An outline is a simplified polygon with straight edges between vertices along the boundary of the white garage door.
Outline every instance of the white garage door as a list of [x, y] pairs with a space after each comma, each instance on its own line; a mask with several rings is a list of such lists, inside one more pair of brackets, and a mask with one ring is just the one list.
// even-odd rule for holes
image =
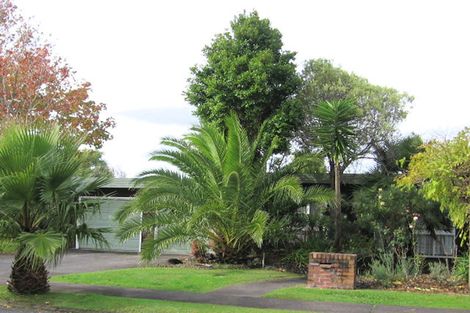
[[[136, 236], [124, 242], [120, 242], [116, 235], [116, 231], [119, 229], [119, 224], [115, 219], [116, 212], [128, 203], [133, 199], [128, 197], [82, 197], [82, 201], [99, 201], [100, 205], [100, 212], [92, 215], [88, 216], [85, 222], [89, 228], [106, 228], [110, 229], [110, 233], [105, 233], [104, 236], [108, 242], [109, 246], [107, 247], [98, 247], [92, 242], [86, 242], [82, 241], [78, 242], [78, 248], [80, 249], [106, 251], [123, 252], [140, 252], [141, 246], [141, 235]], [[186, 244], [176, 244], [163, 251], [163, 254], [176, 254], [181, 255], [190, 253], [190, 243]]]

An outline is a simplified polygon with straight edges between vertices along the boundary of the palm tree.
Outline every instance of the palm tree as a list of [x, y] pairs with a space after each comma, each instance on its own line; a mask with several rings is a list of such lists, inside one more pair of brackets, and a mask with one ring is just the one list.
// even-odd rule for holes
[[314, 109], [313, 114], [315, 125], [314, 130], [317, 140], [317, 142], [321, 149], [334, 164], [334, 180], [335, 198], [334, 213], [333, 211], [335, 232], [334, 239], [334, 247], [335, 251], [341, 251], [341, 217], [342, 213], [341, 194], [341, 173], [342, 175], [341, 163], [347, 159], [352, 153], [355, 147], [353, 138], [356, 134], [356, 125], [359, 113], [357, 105], [353, 101], [347, 100], [341, 100], [337, 101], [328, 101], [322, 102]]
[[274, 142], [266, 152], [259, 149], [259, 139], [253, 143], [249, 141], [246, 131], [242, 128], [236, 116], [232, 115], [225, 120], [225, 131], [212, 124], [206, 123], [199, 127], [194, 127], [191, 132], [182, 139], [166, 138], [162, 142], [167, 148], [154, 153], [151, 160], [168, 162], [175, 170], [161, 168], [142, 173], [136, 183], [143, 186], [133, 203], [119, 213], [118, 218], [122, 224], [119, 234], [123, 241], [141, 232], [155, 234], [144, 240], [142, 254], [143, 260], [152, 260], [165, 248], [176, 243], [196, 242], [212, 249], [220, 262], [240, 262], [246, 260], [247, 255], [255, 248], [261, 246], [268, 226], [269, 216], [266, 210], [267, 206], [278, 206], [291, 200], [298, 204], [306, 200], [323, 200], [328, 198], [328, 193], [322, 192], [318, 188], [305, 192], [298, 177], [288, 173], [267, 171], [267, 163], [275, 146]]
[[[49, 288], [46, 264], [56, 265], [76, 239], [90, 239], [100, 243], [104, 243], [103, 230], [87, 228], [85, 224], [78, 223], [89, 212], [96, 209], [96, 205], [89, 205], [78, 202], [79, 197], [88, 193], [106, 182], [106, 178], [98, 178], [85, 175], [82, 166], [82, 155], [79, 150], [82, 141], [72, 136], [60, 132], [58, 127], [41, 128], [41, 127], [13, 125], [3, 130], [0, 139], [0, 238], [17, 242], [18, 246], [12, 268], [9, 284], [9, 290], [20, 294], [32, 294], [46, 292]], [[76, 176], [79, 171], [83, 176]]]

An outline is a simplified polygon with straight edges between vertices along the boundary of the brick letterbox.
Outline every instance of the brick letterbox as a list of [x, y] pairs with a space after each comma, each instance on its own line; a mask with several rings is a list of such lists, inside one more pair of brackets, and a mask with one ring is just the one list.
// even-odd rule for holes
[[356, 273], [356, 254], [325, 253], [317, 252], [313, 252], [309, 254], [308, 277], [307, 287], [329, 288], [350, 289], [354, 289]]

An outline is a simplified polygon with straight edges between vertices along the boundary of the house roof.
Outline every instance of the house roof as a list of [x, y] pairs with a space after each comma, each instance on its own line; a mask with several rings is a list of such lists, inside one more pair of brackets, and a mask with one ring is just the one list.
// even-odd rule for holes
[[101, 187], [102, 188], [124, 189], [132, 189], [136, 188], [135, 184], [134, 182], [135, 178], [112, 178], [109, 182]]

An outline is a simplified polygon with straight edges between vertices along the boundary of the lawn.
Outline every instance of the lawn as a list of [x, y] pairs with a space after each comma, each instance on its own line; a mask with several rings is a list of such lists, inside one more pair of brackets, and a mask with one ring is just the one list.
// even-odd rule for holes
[[295, 300], [312, 301], [337, 302], [368, 304], [378, 304], [396, 306], [408, 306], [434, 308], [470, 309], [470, 295], [433, 294], [380, 290], [335, 290], [307, 288], [300, 286], [276, 290], [266, 295], [265, 297]]
[[97, 272], [64, 275], [51, 277], [53, 282], [58, 282], [107, 286], [177, 291], [185, 291], [203, 293], [208, 292], [235, 284], [246, 283], [278, 279], [299, 277], [298, 275], [286, 272], [282, 272], [271, 270], [254, 270], [232, 269], [202, 269], [180, 268], [150, 267], [138, 268], [114, 270]]
[[88, 294], [51, 293], [46, 295], [32, 296], [19, 296], [13, 295], [7, 291], [6, 287], [0, 285], [0, 306], [12, 304], [16, 306], [35, 306], [66, 309], [77, 309], [81, 312], [86, 311], [128, 313], [207, 313], [211, 312], [230, 313], [277, 313], [296, 312], [292, 311], [263, 309], [246, 308], [216, 305], [165, 301], [117, 297]]

